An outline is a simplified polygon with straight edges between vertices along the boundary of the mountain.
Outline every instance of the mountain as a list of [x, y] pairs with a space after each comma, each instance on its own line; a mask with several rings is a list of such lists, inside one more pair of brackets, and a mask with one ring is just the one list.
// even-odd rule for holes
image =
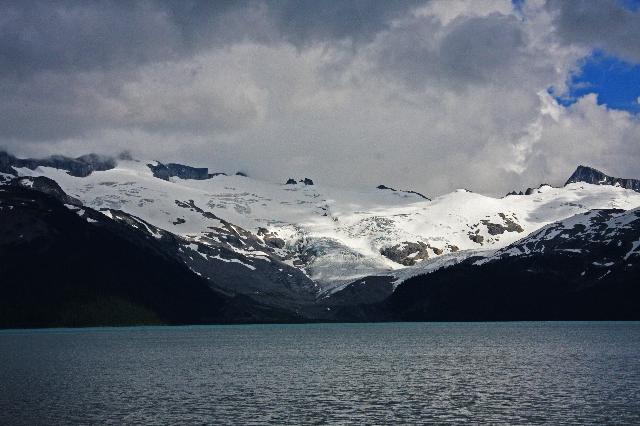
[[[291, 313], [259, 305], [247, 297], [231, 295], [218, 288], [213, 280], [206, 280], [193, 273], [184, 263], [172, 255], [171, 245], [136, 228], [110, 218], [102, 213], [70, 201], [69, 197], [52, 181], [44, 177], [16, 179], [0, 188], [0, 293], [0, 327], [23, 327], [140, 324], [184, 324], [222, 322], [296, 321], [297, 317]], [[121, 212], [120, 217], [128, 217]]]
[[[92, 212], [118, 225], [122, 237], [127, 231], [152, 243], [152, 249], [184, 268], [192, 275], [190, 280], [203, 281], [225, 300], [242, 301], [256, 321], [269, 321], [279, 317], [297, 320], [376, 320], [411, 317], [391, 302], [408, 290], [399, 291], [417, 275], [416, 281], [468, 268], [479, 259], [489, 259], [538, 231], [578, 215], [598, 211], [628, 211], [640, 207], [640, 194], [620, 185], [604, 185], [581, 181], [571, 182], [560, 188], [544, 185], [521, 194], [495, 198], [460, 190], [432, 199], [413, 191], [402, 191], [384, 186], [363, 190], [331, 188], [309, 178], [283, 180], [279, 183], [260, 181], [244, 175], [228, 175], [180, 164], [133, 160], [129, 157], [106, 159], [87, 174], [72, 172], [75, 158], [56, 163], [51, 160], [22, 160], [6, 155], [3, 160], [5, 185], [43, 192], [74, 208]], [[230, 314], [219, 321], [235, 321], [244, 317]], [[590, 179], [590, 175], [576, 172], [572, 178]], [[78, 158], [103, 158], [91, 155]]]
[[[295, 269], [299, 278], [290, 288], [308, 290], [320, 296], [334, 292], [365, 276], [385, 275], [456, 253], [501, 248], [548, 224], [591, 209], [606, 208], [628, 209], [640, 206], [640, 194], [617, 187], [574, 183], [561, 188], [542, 186], [528, 196], [513, 195], [498, 199], [461, 190], [438, 197], [430, 201], [417, 194], [372, 188], [368, 190], [347, 190], [328, 187], [317, 181], [313, 185], [272, 183], [241, 176], [220, 175], [206, 179], [157, 178], [152, 169], [157, 163], [149, 161], [119, 160], [113, 169], [96, 171], [85, 177], [72, 176], [64, 170], [43, 166], [34, 169], [13, 167], [20, 176], [46, 176], [58, 182], [65, 192], [92, 208], [121, 210], [159, 228], [202, 246], [223, 248], [242, 257], [242, 263], [257, 267], [270, 262], [295, 276], [287, 267]], [[227, 262], [214, 256], [209, 262], [220, 266]], [[254, 294], [256, 289], [251, 287], [245, 294]]]
[[167, 181], [172, 177], [177, 177], [183, 179], [192, 179], [201, 180], [210, 178], [208, 171], [208, 168], [197, 168], [185, 165], [174, 163], [163, 164], [157, 161], [148, 165], [154, 176]]
[[386, 310], [385, 319], [420, 321], [511, 320], [636, 320], [640, 319], [640, 226], [640, 208], [629, 211], [610, 209], [590, 211], [547, 226], [486, 258], [473, 257], [453, 266], [408, 279], [383, 303]]
[[85, 177], [89, 175], [94, 171], [101, 171], [108, 170], [115, 167], [116, 161], [112, 158], [91, 154], [86, 155], [75, 158], [71, 158], [63, 156], [54, 156], [42, 159], [19, 159], [5, 152], [0, 151], [0, 173], [12, 175], [17, 175], [15, 168], [25, 168], [33, 170], [39, 167], [49, 167], [64, 170], [72, 176]]
[[640, 179], [623, 179], [609, 176], [593, 168], [580, 165], [567, 181], [566, 185], [573, 183], [582, 182], [597, 185], [609, 185], [616, 186], [640, 192]]

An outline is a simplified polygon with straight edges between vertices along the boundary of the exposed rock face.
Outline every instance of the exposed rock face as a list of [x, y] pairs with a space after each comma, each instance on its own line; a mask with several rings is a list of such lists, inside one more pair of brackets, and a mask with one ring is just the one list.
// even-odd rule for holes
[[267, 229], [262, 227], [258, 229], [257, 235], [263, 238], [266, 243], [271, 246], [279, 249], [283, 249], [286, 245], [285, 241], [277, 236], [277, 233], [271, 232]]
[[301, 179], [298, 181], [297, 181], [293, 178], [288, 178], [288, 179], [285, 184], [288, 185], [295, 185], [298, 183], [299, 183], [310, 186], [315, 184], [314, 183], [313, 180], [309, 178], [305, 177], [306, 178]]
[[[410, 266], [419, 261], [425, 260], [429, 258], [429, 250], [431, 246], [421, 241], [416, 242], [405, 242], [381, 249], [380, 253], [391, 260], [406, 266]], [[443, 253], [440, 249], [432, 249], [436, 255]], [[441, 251], [437, 253], [436, 250]]]
[[387, 185], [379, 185], [375, 188], [382, 190], [389, 190], [395, 192], [401, 192], [409, 194], [413, 194], [418, 196], [426, 200], [431, 201], [431, 199], [420, 193], [416, 191], [410, 190], [398, 190], [394, 188], [386, 186]]
[[548, 186], [552, 186], [546, 183], [543, 183], [536, 188], [528, 187], [524, 192], [522, 191], [512, 191], [506, 194], [506, 196], [519, 195], [531, 195], [537, 193], [543, 187]]
[[89, 175], [94, 171], [102, 171], [111, 169], [115, 167], [116, 163], [114, 159], [93, 154], [84, 155], [76, 158], [72, 158], [61, 156], [54, 156], [42, 159], [19, 159], [5, 152], [0, 152], [0, 172], [17, 175], [13, 167], [25, 167], [33, 170], [40, 166], [56, 168], [66, 170], [70, 175], [78, 177], [85, 177]]
[[503, 213], [499, 213], [499, 215], [503, 220], [504, 224], [500, 224], [492, 223], [488, 220], [483, 220], [481, 221], [487, 228], [489, 235], [499, 235], [505, 232], [516, 232], [520, 233], [525, 230], [516, 222], [512, 218], [508, 217]]
[[580, 165], [567, 181], [565, 185], [572, 183], [581, 182], [598, 185], [607, 185], [618, 186], [640, 192], [640, 179], [627, 179], [612, 177], [607, 175], [600, 171], [590, 167]]
[[180, 177], [178, 178], [185, 179], [204, 180], [209, 178], [208, 172], [208, 168], [197, 168], [175, 163], [168, 163], [167, 167], [171, 176]]
[[479, 230], [476, 230], [475, 233], [471, 233], [471, 231], [468, 235], [470, 240], [478, 244], [482, 245], [484, 241], [484, 237], [481, 235], [479, 235]]
[[197, 168], [176, 163], [163, 164], [157, 161], [157, 164], [147, 164], [155, 177], [165, 180], [169, 180], [170, 177], [177, 177], [183, 179], [204, 180], [209, 178], [210, 176], [207, 168]]
[[[500, 220], [496, 221], [495, 219], [483, 219], [478, 223], [471, 226], [472, 230], [468, 232], [468, 238], [476, 244], [482, 245], [486, 242], [490, 244], [494, 236], [501, 235], [507, 232], [515, 232], [520, 233], [524, 232], [523, 227], [517, 222], [517, 218], [515, 214], [508, 216], [503, 213], [498, 213]], [[482, 224], [486, 229], [488, 235], [481, 235]], [[485, 241], [485, 237], [489, 240]]]
[[234, 175], [244, 177], [248, 177], [248, 175], [246, 173], [239, 171]]
[[155, 165], [150, 163], [148, 164], [147, 165], [152, 172], [154, 177], [168, 181], [171, 176], [169, 172], [169, 169], [163, 164], [158, 162]]
[[406, 190], [402, 192], [405, 192], [411, 194], [417, 195], [418, 196], [426, 200], [431, 201], [431, 199], [420, 193], [416, 191], [410, 190]]

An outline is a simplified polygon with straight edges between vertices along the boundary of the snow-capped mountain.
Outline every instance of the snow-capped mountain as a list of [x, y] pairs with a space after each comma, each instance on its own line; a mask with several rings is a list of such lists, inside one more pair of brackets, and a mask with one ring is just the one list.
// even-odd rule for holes
[[[179, 252], [184, 247], [177, 238], [164, 231], [159, 231], [123, 212], [99, 212], [87, 207], [65, 194], [55, 182], [45, 177], [13, 179], [8, 185], [0, 186], [0, 301], [0, 327], [21, 327], [197, 323], [232, 322], [295, 321], [300, 317], [289, 311], [258, 303], [248, 297], [240, 297], [224, 290], [213, 280], [198, 276], [180, 259]], [[112, 218], [117, 213], [118, 221]]]
[[599, 185], [611, 185], [634, 190], [635, 191], [640, 192], [640, 180], [636, 179], [627, 179], [612, 177], [607, 175], [600, 171], [593, 168], [580, 165], [567, 181], [566, 184], [581, 182]]
[[[398, 191], [385, 186], [359, 191], [327, 187], [310, 179], [290, 179], [281, 183], [265, 182], [243, 176], [208, 173], [208, 169], [123, 158], [108, 167], [97, 167], [88, 175], [72, 173], [67, 165], [43, 160], [8, 160], [4, 159], [4, 171], [9, 166], [18, 176], [44, 176], [57, 181], [65, 192], [85, 205], [110, 215], [119, 210], [140, 220], [159, 232], [165, 231], [180, 237], [191, 254], [185, 256], [194, 271], [207, 276], [220, 269], [235, 270], [241, 268], [255, 276], [269, 275], [284, 288], [309, 300], [311, 296], [323, 298], [366, 276], [393, 275], [395, 285], [411, 276], [457, 263], [473, 255], [487, 256], [549, 224], [594, 209], [630, 209], [640, 206], [640, 193], [627, 189], [616, 180], [600, 179], [586, 183], [573, 178], [561, 189], [545, 185], [526, 194], [496, 198], [459, 190], [431, 200], [413, 191]], [[254, 280], [239, 280], [237, 275], [229, 272], [228, 287], [242, 293], [255, 295], [269, 287]], [[281, 298], [286, 291], [275, 291], [274, 297]], [[580, 167], [573, 176], [583, 175]]]
[[640, 209], [628, 210], [605, 209], [588, 211], [547, 226], [485, 258], [472, 257], [448, 268], [443, 268], [426, 275], [416, 276], [404, 282], [381, 306], [388, 319], [405, 320], [482, 320], [637, 319], [640, 291]]

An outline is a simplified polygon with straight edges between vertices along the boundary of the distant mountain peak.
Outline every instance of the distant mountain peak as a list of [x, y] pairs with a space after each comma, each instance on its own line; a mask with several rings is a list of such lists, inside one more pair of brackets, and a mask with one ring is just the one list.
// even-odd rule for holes
[[198, 168], [176, 163], [169, 163], [165, 164], [155, 161], [147, 165], [155, 177], [168, 181], [170, 177], [177, 177], [182, 179], [205, 180], [213, 176], [208, 173], [208, 168]]
[[60, 155], [56, 155], [45, 158], [37, 159], [28, 158], [24, 159], [18, 158], [4, 151], [0, 151], [0, 172], [14, 175], [18, 175], [14, 167], [20, 168], [25, 167], [34, 171], [38, 167], [50, 167], [65, 170], [72, 176], [81, 177], [85, 177], [89, 175], [94, 171], [102, 171], [111, 169], [115, 167], [116, 163], [113, 158], [96, 154], [87, 154], [76, 158], [72, 158]]
[[377, 189], [382, 190], [389, 190], [393, 192], [401, 192], [409, 194], [413, 194], [428, 201], [431, 201], [431, 199], [420, 193], [416, 191], [410, 190], [398, 190], [394, 188], [381, 184], [376, 187]]
[[578, 182], [581, 182], [598, 185], [605, 185], [618, 186], [640, 192], [640, 179], [627, 179], [608, 176], [604, 173], [594, 168], [587, 166], [579, 165], [575, 171], [567, 181], [565, 185]]

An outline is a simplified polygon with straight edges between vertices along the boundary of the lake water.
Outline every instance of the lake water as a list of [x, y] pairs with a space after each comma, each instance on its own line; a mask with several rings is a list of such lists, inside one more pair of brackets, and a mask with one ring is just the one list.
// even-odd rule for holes
[[0, 332], [0, 424], [122, 423], [295, 424], [370, 424], [444, 422], [640, 424], [640, 323], [390, 323], [382, 324], [331, 324], [116, 328], [7, 331]]

